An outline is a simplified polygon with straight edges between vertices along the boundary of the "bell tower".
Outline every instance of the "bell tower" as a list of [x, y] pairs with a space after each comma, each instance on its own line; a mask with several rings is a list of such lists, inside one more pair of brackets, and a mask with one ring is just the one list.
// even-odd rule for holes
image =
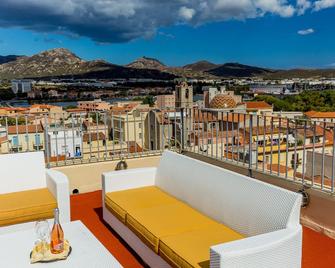
[[175, 105], [177, 109], [184, 108], [189, 109], [193, 108], [193, 87], [192, 85], [188, 85], [187, 82], [182, 82], [182, 83], [176, 86], [176, 92]]

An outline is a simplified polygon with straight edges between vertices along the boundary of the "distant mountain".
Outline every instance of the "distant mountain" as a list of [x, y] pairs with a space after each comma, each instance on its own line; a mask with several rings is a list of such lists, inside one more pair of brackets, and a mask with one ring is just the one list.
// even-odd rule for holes
[[20, 58], [22, 58], [26, 56], [12, 55], [8, 55], [6, 56], [0, 56], [0, 64], [2, 64], [14, 61]]
[[246, 77], [264, 76], [270, 74], [271, 74], [275, 71], [274, 70], [257, 67], [253, 66], [245, 65], [237, 63], [228, 63], [224, 64], [219, 66], [219, 67], [206, 71], [207, 72], [213, 75], [220, 77], [235, 77], [233, 78]]
[[11, 56], [0, 57], [0, 79], [29, 78], [51, 78], [55, 77], [78, 78], [95, 78], [99, 79], [122, 78], [140, 78], [170, 80], [179, 77], [202, 79], [256, 77], [262, 77], [272, 79], [290, 78], [327, 77], [335, 77], [335, 69], [306, 69], [276, 70], [240, 64], [238, 63], [215, 64], [207, 61], [201, 61], [180, 67], [170, 67], [165, 65], [156, 59], [145, 57], [140, 58], [126, 66], [116, 65], [102, 60], [86, 61], [82, 59], [67, 49], [59, 48], [42, 52], [31, 57], [11, 55]]
[[198, 72], [202, 72], [211, 70], [212, 69], [218, 68], [220, 65], [215, 64], [211, 62], [203, 60], [204, 61], [199, 61], [194, 63], [183, 66], [183, 69], [190, 70]]
[[45, 51], [30, 57], [19, 58], [16, 60], [0, 65], [0, 79], [3, 78], [11, 79], [16, 78], [63, 77], [100, 78], [145, 78], [168, 79], [173, 79], [175, 76], [171, 74], [161, 72], [157, 70], [137, 70], [139, 69], [125, 67], [113, 64], [101, 60], [89, 61], [85, 61], [67, 49], [61, 48]]
[[156, 59], [147, 57], [144, 56], [127, 65], [126, 67], [134, 68], [139, 69], [148, 69], [161, 70], [165, 70], [166, 68], [166, 67], [163, 63]]

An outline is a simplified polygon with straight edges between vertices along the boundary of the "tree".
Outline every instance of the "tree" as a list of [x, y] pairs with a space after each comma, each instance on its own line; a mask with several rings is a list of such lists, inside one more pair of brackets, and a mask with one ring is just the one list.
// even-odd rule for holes
[[154, 100], [153, 96], [149, 95], [150, 96], [146, 96], [143, 100], [142, 104], [147, 104], [151, 107], [153, 107], [155, 103]]

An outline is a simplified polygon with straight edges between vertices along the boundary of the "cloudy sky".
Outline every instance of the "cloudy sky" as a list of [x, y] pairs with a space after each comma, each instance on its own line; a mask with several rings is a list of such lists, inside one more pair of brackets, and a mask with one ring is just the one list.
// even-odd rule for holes
[[170, 65], [183, 65], [193, 61], [205, 59], [218, 63], [231, 61], [277, 68], [308, 67], [326, 67], [334, 66], [335, 60], [335, 0], [296, 0], [292, 1], [280, 0], [0, 0], [0, 55], [13, 54], [31, 55], [40, 51], [58, 47], [68, 48], [85, 59], [103, 58], [114, 63], [125, 64], [143, 55], [157, 58]]

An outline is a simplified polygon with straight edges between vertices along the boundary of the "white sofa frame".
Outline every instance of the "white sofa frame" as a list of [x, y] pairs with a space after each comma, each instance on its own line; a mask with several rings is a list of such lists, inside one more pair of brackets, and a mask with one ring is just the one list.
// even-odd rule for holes
[[[48, 188], [57, 201], [58, 207], [60, 211], [60, 221], [65, 223], [70, 221], [70, 205], [69, 184], [67, 176], [58, 171], [45, 168], [44, 154], [41, 150], [40, 152], [32, 152], [0, 155], [0, 194], [10, 193], [43, 188]], [[0, 227], [0, 234], [32, 228], [36, 222], [28, 222], [26, 223], [18, 224]]]
[[[102, 173], [103, 197], [104, 199], [105, 193], [141, 187], [155, 185], [213, 219], [230, 227], [245, 236], [246, 238], [231, 242], [217, 245], [210, 247], [210, 267], [235, 268], [247, 267], [252, 268], [300, 268], [302, 251], [302, 228], [299, 222], [302, 195], [251, 178], [228, 170], [224, 169], [167, 150], [163, 154], [158, 168], [144, 168], [121, 171]], [[103, 218], [137, 253], [150, 267], [170, 267], [162, 258], [150, 249], [133, 233], [106, 208], [103, 200]]]

